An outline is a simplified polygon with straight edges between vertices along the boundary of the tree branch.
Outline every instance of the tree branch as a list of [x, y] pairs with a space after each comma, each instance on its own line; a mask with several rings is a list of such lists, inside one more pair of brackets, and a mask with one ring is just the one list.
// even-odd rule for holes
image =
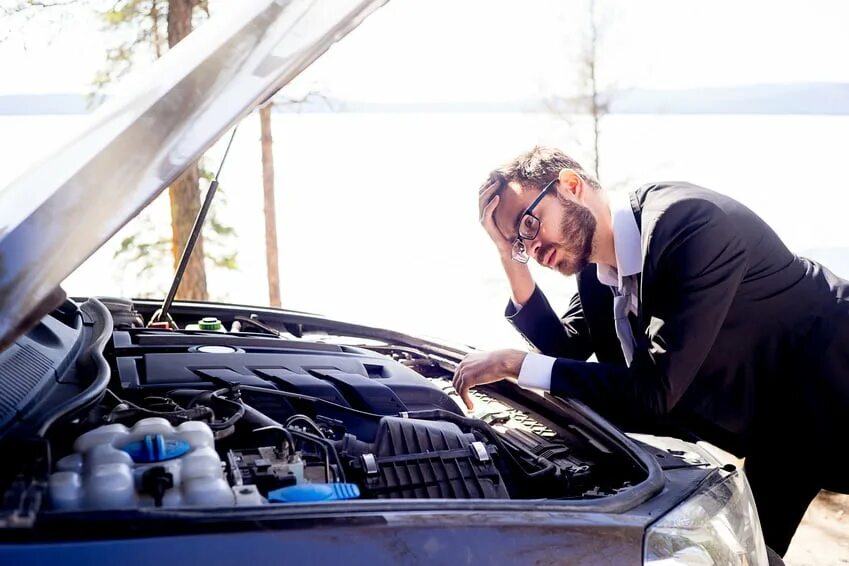
[[2, 8], [3, 11], [10, 14], [21, 13], [34, 8], [46, 8], [65, 7], [79, 3], [82, 0], [69, 0], [50, 2], [39, 0], [29, 0], [23, 2], [12, 8]]

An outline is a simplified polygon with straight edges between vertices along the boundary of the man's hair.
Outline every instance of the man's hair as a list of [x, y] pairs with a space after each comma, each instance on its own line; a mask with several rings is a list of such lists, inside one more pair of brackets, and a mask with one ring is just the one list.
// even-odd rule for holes
[[524, 190], [531, 188], [541, 191], [547, 183], [558, 176], [562, 169], [567, 168], [574, 170], [588, 184], [596, 190], [601, 188], [597, 180], [586, 172], [579, 163], [558, 149], [544, 146], [535, 146], [534, 148], [492, 171], [487, 180], [482, 186], [481, 190], [496, 182], [500, 183], [499, 193], [508, 182], [518, 182]]

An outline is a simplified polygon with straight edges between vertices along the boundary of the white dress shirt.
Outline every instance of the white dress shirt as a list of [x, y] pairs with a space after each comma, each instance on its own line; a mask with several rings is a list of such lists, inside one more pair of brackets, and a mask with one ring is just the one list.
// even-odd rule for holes
[[[597, 275], [600, 282], [622, 292], [624, 291], [624, 278], [641, 273], [642, 260], [640, 232], [631, 206], [628, 193], [608, 193], [611, 214], [614, 245], [617, 267], [597, 264]], [[555, 358], [535, 353], [527, 353], [518, 377], [518, 384], [523, 387], [550, 390], [551, 374]], [[631, 301], [630, 310], [636, 314], [638, 305], [638, 297], [634, 294]], [[517, 310], [522, 306], [514, 304]]]

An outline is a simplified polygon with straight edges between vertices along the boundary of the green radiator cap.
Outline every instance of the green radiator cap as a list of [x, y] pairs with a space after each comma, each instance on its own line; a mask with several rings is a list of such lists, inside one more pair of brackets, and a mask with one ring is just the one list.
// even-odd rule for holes
[[222, 330], [223, 326], [220, 320], [214, 317], [205, 317], [200, 320], [198, 325], [201, 330]]

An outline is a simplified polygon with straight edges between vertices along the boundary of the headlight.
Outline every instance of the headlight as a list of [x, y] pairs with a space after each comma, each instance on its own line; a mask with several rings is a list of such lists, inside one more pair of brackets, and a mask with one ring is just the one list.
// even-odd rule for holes
[[718, 470], [705, 481], [694, 495], [650, 527], [646, 536], [644, 563], [656, 566], [689, 565], [698, 566], [725, 565], [757, 566], [767, 565], [768, 559], [757, 513], [748, 482], [742, 469], [730, 473]]

